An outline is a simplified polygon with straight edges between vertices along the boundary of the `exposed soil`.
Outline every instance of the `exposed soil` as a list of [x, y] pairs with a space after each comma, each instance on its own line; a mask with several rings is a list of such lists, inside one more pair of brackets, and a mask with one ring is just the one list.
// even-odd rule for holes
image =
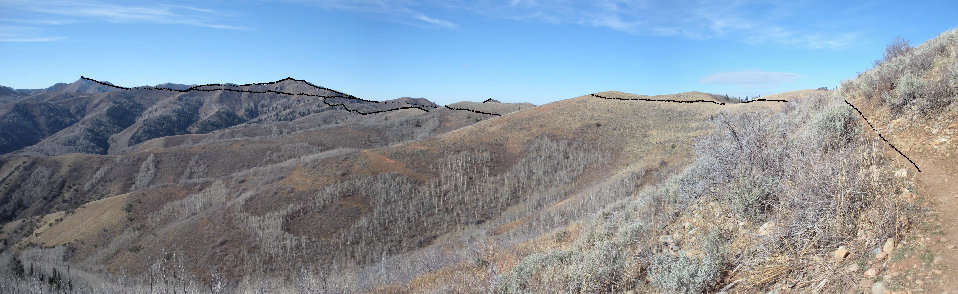
[[[914, 293], [958, 293], [958, 151], [950, 135], [958, 130], [948, 117], [954, 115], [943, 115], [924, 124], [915, 126], [900, 119], [890, 124], [879, 121], [877, 127], [883, 132], [886, 138], [894, 144], [920, 168], [920, 173], [902, 157], [898, 161], [900, 166], [906, 168], [913, 177], [915, 187], [913, 191], [918, 197], [919, 205], [927, 210], [916, 223], [915, 229], [899, 242], [886, 267], [882, 268], [875, 280], [884, 282], [891, 291], [902, 291]], [[872, 283], [862, 281], [863, 288]]]
[[[955, 249], [958, 245], [958, 173], [954, 170], [956, 162], [926, 161], [922, 162], [926, 167], [916, 177], [916, 182], [918, 186], [918, 193], [930, 201], [930, 205], [934, 210], [929, 217], [929, 227], [925, 229], [926, 246], [934, 254], [934, 258], [942, 258], [937, 262], [933, 261], [930, 267], [932, 274], [932, 282], [927, 284], [931, 293], [958, 293], [958, 250]], [[941, 270], [941, 275], [937, 274], [936, 270]], [[939, 283], [934, 283], [935, 279]]]

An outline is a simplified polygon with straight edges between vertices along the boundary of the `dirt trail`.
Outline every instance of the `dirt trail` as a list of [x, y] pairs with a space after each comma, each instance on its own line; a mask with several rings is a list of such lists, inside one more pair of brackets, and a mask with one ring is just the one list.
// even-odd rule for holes
[[926, 212], [921, 214], [911, 229], [901, 240], [897, 240], [894, 252], [884, 261], [872, 260], [867, 267], [877, 267], [879, 271], [875, 276], [863, 275], [860, 282], [861, 290], [868, 293], [875, 293], [874, 282], [880, 282], [892, 293], [958, 293], [958, 111], [949, 110], [933, 118], [899, 118], [889, 121], [888, 113], [857, 100], [853, 105], [866, 106], [860, 110], [882, 135], [920, 168], [920, 172], [902, 156], [888, 148], [886, 155], [896, 161], [898, 166], [907, 170], [914, 185], [909, 194], [903, 195], [906, 201], [915, 203]]
[[919, 173], [910, 164], [902, 158], [898, 165], [907, 168], [910, 174], [914, 174], [915, 193], [921, 201], [921, 207], [929, 210], [917, 223], [915, 229], [901, 241], [892, 256], [899, 255], [901, 259], [893, 258], [878, 276], [890, 289], [915, 293], [958, 293], [958, 157], [951, 145], [935, 145], [932, 139], [938, 137], [918, 132], [897, 132], [890, 140], [900, 142], [907, 146], [903, 151], [922, 169]]
[[927, 293], [958, 293], [958, 175], [955, 170], [956, 161], [929, 160], [925, 159], [937, 157], [929, 154], [920, 154], [917, 162], [922, 169], [915, 177], [918, 194], [927, 200], [932, 211], [927, 220], [926, 228], [920, 228], [919, 237], [924, 238], [921, 242], [932, 255], [932, 261], [929, 266], [926, 259], [918, 267], [925, 266], [925, 275], [929, 278], [924, 282]]

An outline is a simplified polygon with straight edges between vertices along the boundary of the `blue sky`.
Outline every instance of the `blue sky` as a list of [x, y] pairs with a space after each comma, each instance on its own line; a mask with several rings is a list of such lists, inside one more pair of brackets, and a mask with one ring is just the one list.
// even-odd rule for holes
[[126, 86], [151, 85], [167, 82], [191, 84], [228, 82], [241, 83], [272, 81], [291, 76], [369, 99], [383, 100], [406, 96], [425, 97], [443, 104], [464, 100], [480, 101], [487, 98], [540, 104], [600, 91], [615, 90], [641, 94], [661, 94], [696, 91], [743, 96], [835, 85], [870, 67], [893, 38], [899, 35], [917, 44], [958, 26], [958, 1], [690, 1], [460, 0], [432, 1], [379, 0], [285, 1], [253, 0], [217, 1], [0, 0], [0, 84], [17, 88], [44, 88], [58, 82], [75, 82], [81, 75]]

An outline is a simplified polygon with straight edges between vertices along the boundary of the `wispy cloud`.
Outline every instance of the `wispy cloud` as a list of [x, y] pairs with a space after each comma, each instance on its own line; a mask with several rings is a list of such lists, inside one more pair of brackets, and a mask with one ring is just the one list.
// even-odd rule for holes
[[476, 10], [481, 13], [504, 16], [516, 19], [538, 19], [607, 28], [637, 35], [667, 36], [691, 39], [727, 39], [754, 44], [774, 43], [812, 48], [839, 48], [854, 42], [855, 35], [851, 33], [816, 32], [802, 26], [803, 22], [789, 22], [792, 11], [799, 8], [782, 6], [789, 5], [773, 1], [710, 1], [702, 0], [680, 1], [632, 0], [596, 0], [592, 1], [540, 0], [536, 1], [513, 1], [503, 8], [493, 9], [481, 7]]
[[23, 38], [11, 37], [13, 38], [7, 37], [0, 37], [0, 42], [24, 43], [27, 42], [46, 42], [59, 41], [65, 39], [62, 37], [27, 37]]
[[430, 24], [436, 25], [447, 28], [453, 29], [457, 27], [457, 25], [450, 22], [438, 19], [433, 18], [420, 13], [417, 13], [413, 15], [414, 18]]
[[322, 7], [329, 9], [336, 9], [356, 12], [366, 14], [381, 19], [414, 26], [433, 27], [437, 27], [449, 29], [454, 29], [459, 26], [452, 22], [439, 17], [431, 16], [423, 12], [426, 9], [430, 9], [444, 6], [443, 2], [397, 0], [286, 0], [292, 2], [305, 3]]
[[20, 26], [0, 25], [0, 42], [15, 42], [19, 43], [26, 42], [47, 42], [56, 41], [64, 39], [63, 37], [47, 36], [40, 36], [38, 32], [43, 32], [40, 28], [28, 26]]
[[754, 44], [781, 44], [815, 49], [826, 48], [840, 48], [853, 43], [857, 36], [851, 32], [835, 32], [810, 28], [797, 12], [811, 10], [823, 10], [817, 6], [826, 6], [814, 1], [802, 1], [798, 4], [787, 2], [761, 0], [757, 1], [661, 0], [432, 0], [419, 1], [398, 0], [299, 0], [328, 7], [370, 13], [380, 16], [390, 15], [395, 22], [410, 19], [445, 27], [454, 27], [451, 22], [428, 16], [423, 12], [438, 13], [463, 10], [488, 17], [561, 24], [566, 23], [605, 28], [636, 35], [664, 36], [691, 39], [725, 39]]
[[226, 13], [210, 9], [185, 5], [171, 4], [162, 2], [149, 4], [112, 3], [96, 1], [61, 0], [45, 1], [0, 0], [0, 5], [7, 13], [24, 16], [19, 19], [5, 19], [0, 21], [8, 25], [32, 25], [31, 30], [18, 32], [16, 36], [5, 36], [0, 41], [13, 42], [44, 41], [52, 41], [65, 39], [61, 37], [54, 37], [45, 35], [44, 27], [77, 23], [95, 23], [99, 22], [116, 23], [137, 23], [187, 25], [217, 29], [244, 30], [249, 28], [241, 26], [228, 24], [220, 22]]
[[722, 84], [733, 85], [745, 88], [755, 89], [764, 88], [774, 88], [788, 82], [792, 81], [801, 77], [799, 74], [787, 72], [770, 72], [754, 69], [749, 70], [715, 73], [699, 79], [699, 83], [708, 84]]

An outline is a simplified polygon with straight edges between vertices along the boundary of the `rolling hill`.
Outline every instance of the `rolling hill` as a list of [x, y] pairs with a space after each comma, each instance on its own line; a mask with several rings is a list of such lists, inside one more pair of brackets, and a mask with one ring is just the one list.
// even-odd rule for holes
[[942, 179], [953, 177], [955, 107], [954, 98], [956, 31], [950, 31], [906, 54], [892, 57], [835, 90], [801, 90], [744, 102], [702, 92], [649, 96], [610, 91], [583, 95], [538, 106], [524, 103], [464, 102], [440, 106], [419, 97], [373, 102], [291, 78], [263, 84], [167, 85], [99, 91], [101, 84], [32, 93], [0, 107], [6, 150], [0, 161], [0, 214], [3, 270], [1, 292], [34, 289], [68, 292], [301, 292], [305, 293], [750, 292], [844, 292], [891, 288], [945, 290], [919, 284], [908, 268], [955, 273], [946, 257], [947, 243], [926, 247], [929, 235], [954, 236], [954, 226], [929, 230], [927, 210], [950, 212]]
[[74, 153], [111, 154], [152, 139], [183, 134], [204, 134], [242, 124], [259, 124], [292, 121], [312, 114], [333, 110], [345, 110], [356, 115], [402, 108], [420, 108], [427, 110], [438, 106], [426, 100], [406, 98], [381, 102], [363, 100], [350, 95], [289, 78], [270, 83], [242, 85], [223, 84], [192, 86], [166, 84], [155, 87], [124, 88], [84, 78], [70, 84], [59, 84], [43, 90], [21, 90], [17, 93], [33, 93], [0, 107], [0, 126], [3, 130], [0, 146], [0, 153], [18, 152], [23, 155], [60, 155]]

